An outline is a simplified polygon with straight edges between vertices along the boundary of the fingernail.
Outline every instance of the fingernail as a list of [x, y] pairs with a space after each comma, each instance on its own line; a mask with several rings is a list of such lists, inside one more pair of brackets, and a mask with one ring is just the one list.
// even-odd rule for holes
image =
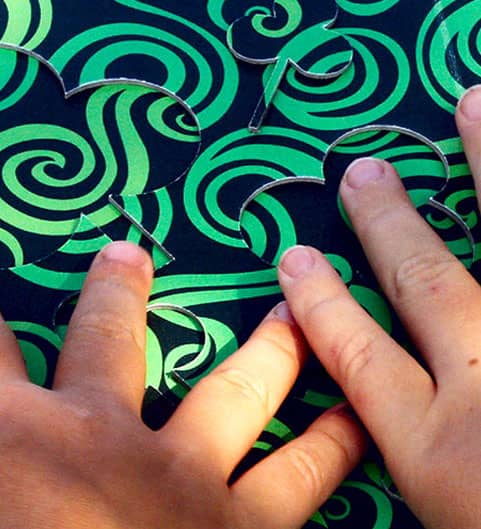
[[109, 244], [103, 248], [98, 256], [105, 260], [114, 261], [134, 267], [141, 268], [151, 271], [151, 265], [145, 251], [135, 244], [125, 241], [116, 241]]
[[367, 184], [381, 179], [384, 175], [385, 170], [383, 161], [372, 158], [362, 158], [354, 161], [347, 169], [344, 178], [346, 183], [353, 189], [359, 189]]
[[280, 269], [287, 275], [293, 278], [298, 277], [309, 271], [313, 267], [315, 260], [311, 250], [304, 246], [294, 246], [285, 252], [280, 261]]
[[275, 316], [277, 318], [280, 320], [290, 323], [295, 323], [295, 321], [287, 303], [287, 302], [284, 301], [280, 303], [275, 307], [274, 308], [272, 312]]
[[476, 85], [467, 90], [461, 99], [459, 103], [459, 107], [462, 112], [467, 119], [471, 121], [477, 121], [481, 120], [481, 85]]

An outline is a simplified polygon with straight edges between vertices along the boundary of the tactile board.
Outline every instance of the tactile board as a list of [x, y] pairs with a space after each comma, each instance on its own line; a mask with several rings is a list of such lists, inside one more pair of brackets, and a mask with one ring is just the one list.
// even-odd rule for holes
[[[0, 309], [20, 340], [30, 376], [37, 384], [50, 385], [65, 328], [92, 257], [107, 241], [126, 238], [151, 249], [157, 269], [148, 314], [148, 369], [144, 419], [153, 428], [160, 427], [189, 388], [238, 347], [281, 296], [274, 266], [283, 250], [296, 243], [315, 245], [326, 253], [357, 300], [394, 337], [416, 355], [395, 315], [380, 291], [339, 201], [338, 187], [343, 170], [355, 157], [374, 155], [394, 162], [416, 207], [464, 264], [479, 276], [481, 234], [473, 186], [453, 119], [455, 104], [465, 88], [481, 80], [481, 0], [452, 0], [412, 2], [405, 0], [183, 0], [97, 0], [0, 0]], [[309, 528], [405, 529], [419, 526], [398, 496], [375, 450], [305, 526]], [[323, 410], [342, 400], [342, 393], [312, 358], [288, 399], [241, 466], [238, 472], [297, 435]]]

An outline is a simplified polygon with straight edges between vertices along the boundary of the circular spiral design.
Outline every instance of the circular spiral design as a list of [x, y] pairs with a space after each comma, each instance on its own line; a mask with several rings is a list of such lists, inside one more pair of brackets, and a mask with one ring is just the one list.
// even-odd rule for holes
[[[192, 23], [161, 9], [151, 8], [159, 16], [158, 20], [164, 28], [135, 23], [114, 23], [94, 28], [76, 36], [67, 42], [53, 54], [50, 61], [63, 76], [75, 76], [77, 85], [112, 77], [131, 76], [123, 68], [122, 59], [133, 54], [139, 57], [137, 61], [152, 72], [150, 80], [174, 93], [187, 102], [196, 114], [203, 128], [209, 127], [218, 121], [232, 104], [238, 88], [238, 69], [235, 60], [226, 48], [213, 35]], [[194, 46], [189, 42], [202, 39], [202, 45]], [[130, 7], [138, 8], [137, 2], [126, 2]]]
[[[2, 185], [0, 189], [0, 243], [2, 247], [2, 256], [9, 253], [15, 265], [42, 257], [61, 245], [74, 231], [82, 214], [86, 214], [96, 226], [103, 228], [118, 219], [118, 214], [108, 201], [110, 195], [135, 195], [159, 189], [179, 177], [196, 154], [199, 146], [199, 130], [195, 118], [184, 105], [167, 93], [135, 83], [124, 82], [83, 88], [71, 93], [67, 101], [56, 101], [46, 117], [52, 122], [18, 124], [0, 132], [0, 166], [2, 170]], [[48, 90], [52, 77], [35, 59], [10, 49], [2, 49], [2, 55], [14, 64], [24, 59], [38, 65], [33, 90]], [[35, 105], [35, 98], [24, 97], [22, 102], [27, 117], [33, 112], [28, 105]], [[8, 82], [0, 96], [7, 92], [7, 99], [11, 96]], [[74, 122], [80, 131], [73, 130], [67, 125]]]
[[453, 114], [459, 98], [469, 86], [478, 82], [481, 75], [481, 21], [479, 17], [481, 10], [481, 0], [472, 0], [461, 6], [454, 0], [444, 0], [436, 3], [425, 19], [419, 33], [416, 48], [416, 56], [418, 71], [426, 90], [432, 99], [442, 108]]
[[311, 136], [287, 129], [266, 127], [262, 137], [258, 139], [245, 130], [238, 131], [223, 138], [203, 151], [193, 165], [186, 179], [184, 191], [184, 206], [192, 224], [206, 236], [228, 246], [242, 248], [246, 246], [240, 232], [240, 214], [242, 206], [251, 194], [263, 184], [289, 176], [302, 174], [318, 176], [321, 168], [318, 154], [328, 146]]
[[[265, 23], [273, 17], [262, 14], [255, 14], [252, 19], [252, 28], [259, 34], [271, 38], [278, 38], [288, 36], [298, 28], [301, 23], [303, 14], [301, 6], [297, 0], [276, 0], [276, 18], [282, 21], [280, 26], [275, 28], [271, 28]], [[282, 10], [283, 17], [278, 13]]]
[[[402, 47], [387, 35], [373, 30], [357, 28], [343, 28], [336, 31], [348, 39], [354, 51], [354, 61], [343, 74], [335, 79], [321, 85], [307, 82], [292, 69], [287, 73], [288, 86], [278, 91], [273, 103], [279, 111], [293, 123], [309, 129], [326, 131], [347, 129], [360, 126], [377, 121], [387, 114], [397, 106], [407, 93], [411, 75], [409, 62]], [[384, 90], [385, 96], [380, 102], [373, 96], [380, 87], [391, 82], [393, 85]], [[395, 74], [390, 75], [390, 81], [382, 78], [381, 71], [387, 67], [388, 61]], [[264, 77], [264, 83], [268, 83], [271, 73], [271, 68], [267, 68]]]
[[1, 27], [2, 33], [0, 39], [1, 42], [22, 46], [28, 49], [32, 50], [39, 46], [46, 38], [50, 31], [52, 25], [53, 11], [51, 0], [3, 0], [0, 4], [1, 20], [6, 22]]

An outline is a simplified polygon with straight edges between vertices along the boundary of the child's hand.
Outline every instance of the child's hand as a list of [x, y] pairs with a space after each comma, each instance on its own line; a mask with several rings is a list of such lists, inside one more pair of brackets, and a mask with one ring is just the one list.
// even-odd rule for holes
[[[393, 167], [381, 161], [364, 160], [353, 163], [345, 175], [340, 191], [345, 206], [378, 279], [424, 357], [430, 372], [419, 365], [375, 323], [351, 297], [342, 282], [324, 258], [313, 249], [293, 249], [284, 256], [279, 273], [284, 292], [296, 319], [322, 363], [341, 386], [381, 450], [396, 484], [419, 519], [430, 529], [481, 528], [481, 288], [415, 211]], [[479, 195], [481, 182], [481, 86], [470, 91], [459, 105], [456, 118]]]
[[252, 445], [283, 399], [296, 378], [305, 353], [304, 343], [283, 302], [264, 321], [249, 341], [234, 355], [201, 382], [188, 395], [165, 428], [154, 433], [141, 422], [140, 411], [144, 391], [145, 363], [146, 304], [152, 277], [152, 266], [145, 252], [128, 243], [116, 243], [105, 248], [95, 259], [72, 320], [56, 372], [53, 392], [30, 384], [17, 343], [3, 321], [0, 327], [0, 529], [252, 529], [284, 529], [300, 527], [358, 462], [365, 444], [365, 436], [346, 408], [333, 409], [315, 422], [307, 432], [257, 465], [230, 486], [226, 485], [233, 470]]

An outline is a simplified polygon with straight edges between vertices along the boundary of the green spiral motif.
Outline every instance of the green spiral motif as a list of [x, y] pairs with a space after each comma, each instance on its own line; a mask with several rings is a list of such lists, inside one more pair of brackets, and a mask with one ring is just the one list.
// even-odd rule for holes
[[261, 35], [271, 38], [276, 38], [288, 36], [298, 28], [302, 20], [302, 8], [298, 1], [299, 0], [276, 0], [276, 4], [284, 9], [287, 14], [286, 20], [284, 25], [276, 29], [271, 29], [265, 26], [266, 18], [264, 14], [255, 14], [252, 21], [253, 28]]
[[[0, 100], [0, 112], [14, 106], [27, 94], [34, 84], [37, 77], [39, 65], [38, 61], [33, 57], [22, 56], [6, 51], [0, 49], [0, 54], [2, 61], [2, 67], [0, 70], [0, 89], [1, 93]], [[11, 84], [19, 69], [23, 69], [22, 75], [18, 79], [14, 81], [14, 87]]]
[[[106, 227], [120, 216], [107, 200], [110, 195], [135, 195], [159, 188], [169, 182], [158, 175], [158, 149], [186, 149], [185, 156], [192, 156], [198, 146], [199, 140], [198, 128], [188, 123], [186, 127], [178, 119], [186, 113], [186, 108], [170, 95], [156, 89], [133, 83], [110, 83], [96, 88], [77, 90], [67, 102], [66, 111], [70, 112], [70, 99], [79, 98], [82, 102], [76, 107], [86, 126], [78, 132], [63, 125], [45, 122], [20, 124], [0, 132], [0, 162], [2, 169], [2, 185], [0, 189], [0, 242], [9, 252], [15, 265], [23, 264], [24, 248], [29, 236], [66, 239], [74, 232], [81, 214], [86, 214], [97, 227]], [[12, 50], [3, 49], [7, 66], [11, 57], [21, 59], [26, 57]], [[76, 114], [73, 122], [81, 125]], [[162, 205], [172, 207], [164, 199]], [[173, 174], [170, 179], [175, 179], [179, 174]]]
[[[216, 74], [209, 61], [203, 54], [203, 47], [196, 47], [170, 30], [142, 24], [128, 23], [114, 23], [94, 28], [77, 35], [68, 41], [51, 56], [50, 61], [61, 74], [70, 67], [70, 63], [79, 55], [89, 51], [89, 56], [82, 66], [79, 78], [80, 84], [108, 78], [108, 69], [118, 60], [131, 54], [144, 55], [159, 62], [167, 73], [162, 82], [162, 86], [173, 93], [179, 94], [196, 113], [203, 128], [207, 128], [217, 122], [232, 104], [238, 89], [239, 74], [236, 62], [225, 46], [211, 34], [195, 24], [164, 10], [150, 6], [136, 0], [116, 0], [129, 7], [155, 14], [166, 27], [170, 27], [173, 23], [181, 25], [186, 32], [193, 32], [204, 40], [206, 48], [214, 49], [223, 77], [223, 82], [219, 87], [215, 87], [214, 78]], [[187, 74], [196, 71], [197, 81], [194, 87], [190, 88], [190, 80]]]
[[23, 354], [28, 374], [31, 381], [39, 386], [43, 386], [47, 383], [49, 367], [49, 360], [55, 362], [62, 345], [61, 340], [52, 330], [40, 325], [28, 322], [16, 321], [9, 321], [8, 325], [16, 335]]
[[[238, 204], [237, 216], [233, 217], [224, 212], [219, 201], [220, 193], [235, 181], [245, 182], [247, 190], [254, 175], [265, 183], [294, 175], [320, 176], [321, 165], [317, 155], [328, 148], [326, 144], [311, 136], [294, 130], [271, 127], [266, 127], [260, 141], [246, 130], [237, 131], [224, 137], [204, 150], [197, 159], [187, 175], [184, 190], [184, 206], [192, 224], [206, 236], [222, 244], [234, 247], [245, 248], [245, 242], [240, 233], [240, 214], [242, 205], [249, 195], [249, 190], [244, 197], [232, 197]], [[292, 147], [282, 146], [281, 138], [290, 138], [296, 142]]]
[[[174, 305], [163, 305], [155, 304], [148, 307], [149, 311], [146, 352], [147, 369], [146, 374], [146, 387], [153, 387], [164, 393], [171, 393], [179, 397], [183, 397], [187, 386], [191, 387], [201, 378], [205, 376], [216, 366], [235, 351], [239, 345], [231, 329], [220, 321], [209, 318], [198, 318], [192, 313]], [[165, 340], [165, 332], [162, 332], [162, 322], [177, 326], [177, 342], [171, 347], [161, 343]], [[179, 328], [185, 336], [184, 343], [179, 343]], [[180, 379], [184, 384], [179, 384]]]
[[[22, 46], [33, 51], [36, 48], [45, 40], [51, 29], [53, 17], [53, 8], [51, 0], [2, 0], [7, 12], [6, 23], [0, 38], [1, 42]], [[35, 8], [38, 12], [38, 21], [35, 26], [33, 11]]]
[[474, 79], [481, 77], [481, 24], [479, 16], [481, 9], [481, 0], [472, 0], [461, 5], [455, 0], [440, 0], [435, 4], [426, 17], [420, 29], [416, 46], [416, 58], [419, 74], [426, 90], [432, 99], [442, 108], [449, 112], [454, 113], [457, 101]]
[[[207, 13], [212, 22], [221, 29], [227, 31], [230, 23], [225, 19], [223, 11], [228, 0], [207, 0]], [[248, 16], [255, 13], [261, 13], [265, 15], [270, 15], [271, 11], [268, 6], [254, 5], [247, 8], [243, 6], [243, 12], [238, 12], [236, 18], [241, 15]]]
[[373, 0], [369, 2], [346, 0], [336, 0], [339, 7], [345, 11], [358, 16], [372, 16], [377, 15], [389, 10], [394, 6], [399, 3], [400, 0]]
[[[393, 521], [393, 508], [391, 502], [384, 492], [378, 488], [369, 484], [358, 481], [350, 480], [345, 480], [340, 488], [345, 489], [353, 489], [364, 494], [373, 502], [376, 512], [376, 519], [375, 523], [371, 529], [390, 529]], [[344, 519], [351, 515], [351, 503], [349, 499], [337, 492], [321, 511], [325, 514], [326, 518], [339, 521]], [[334, 502], [338, 504], [339, 511], [335, 513], [332, 511]]]
[[[76, 132], [59, 126], [46, 123], [19, 126], [0, 133], [0, 151], [15, 148], [19, 151], [4, 163], [3, 192], [0, 201], [0, 220], [25, 231], [44, 235], [67, 236], [72, 232], [82, 211], [87, 211], [91, 219], [101, 228], [116, 218], [116, 214], [106, 199], [113, 192], [129, 194], [144, 191], [148, 184], [150, 162], [149, 157], [132, 117], [132, 107], [138, 100], [153, 91], [142, 87], [112, 85], [97, 89], [89, 99], [86, 111], [87, 122], [94, 141], [100, 150], [105, 167], [103, 174], [96, 174], [97, 158], [89, 141]], [[125, 181], [115, 190], [118, 170], [115, 152], [110, 142], [104, 119], [104, 109], [110, 100], [116, 100], [116, 115], [122, 118], [117, 121], [128, 161], [128, 170]], [[75, 172], [67, 166], [67, 156], [61, 152], [27, 147], [44, 140], [75, 148], [82, 160], [82, 166]], [[46, 211], [52, 210], [67, 213], [62, 220], [46, 219], [41, 212], [35, 216], [9, 204], [5, 198], [5, 190], [15, 196], [30, 207]], [[41, 186], [41, 193], [29, 188], [26, 180], [20, 175], [22, 166], [28, 162], [34, 162], [31, 172], [32, 181]], [[67, 178], [60, 179], [50, 176], [48, 172], [53, 167], [67, 170]], [[78, 190], [84, 189], [87, 179], [95, 179], [95, 185], [88, 186], [88, 191], [78, 196]], [[70, 199], [62, 199], [58, 192], [60, 188], [65, 192], [67, 188]], [[157, 125], [159, 130], [165, 126], [161, 116]]]
[[[407, 93], [411, 76], [411, 68], [405, 51], [398, 43], [387, 35], [370, 29], [354, 28], [337, 28], [337, 32], [348, 39], [354, 51], [355, 59], [346, 72], [329, 83], [318, 86], [303, 83], [292, 68], [287, 75], [288, 87], [278, 91], [273, 103], [281, 113], [293, 123], [310, 129], [323, 131], [342, 130], [365, 125], [379, 120], [395, 108], [402, 100]], [[375, 55], [371, 50], [371, 45], [381, 46], [391, 56], [396, 73], [392, 77], [393, 86], [381, 102], [374, 95], [384, 81], [380, 72], [386, 67], [378, 62]], [[268, 84], [272, 71], [272, 67], [268, 67], [264, 75], [264, 86]], [[363, 82], [358, 86], [354, 84], [362, 76]]]

